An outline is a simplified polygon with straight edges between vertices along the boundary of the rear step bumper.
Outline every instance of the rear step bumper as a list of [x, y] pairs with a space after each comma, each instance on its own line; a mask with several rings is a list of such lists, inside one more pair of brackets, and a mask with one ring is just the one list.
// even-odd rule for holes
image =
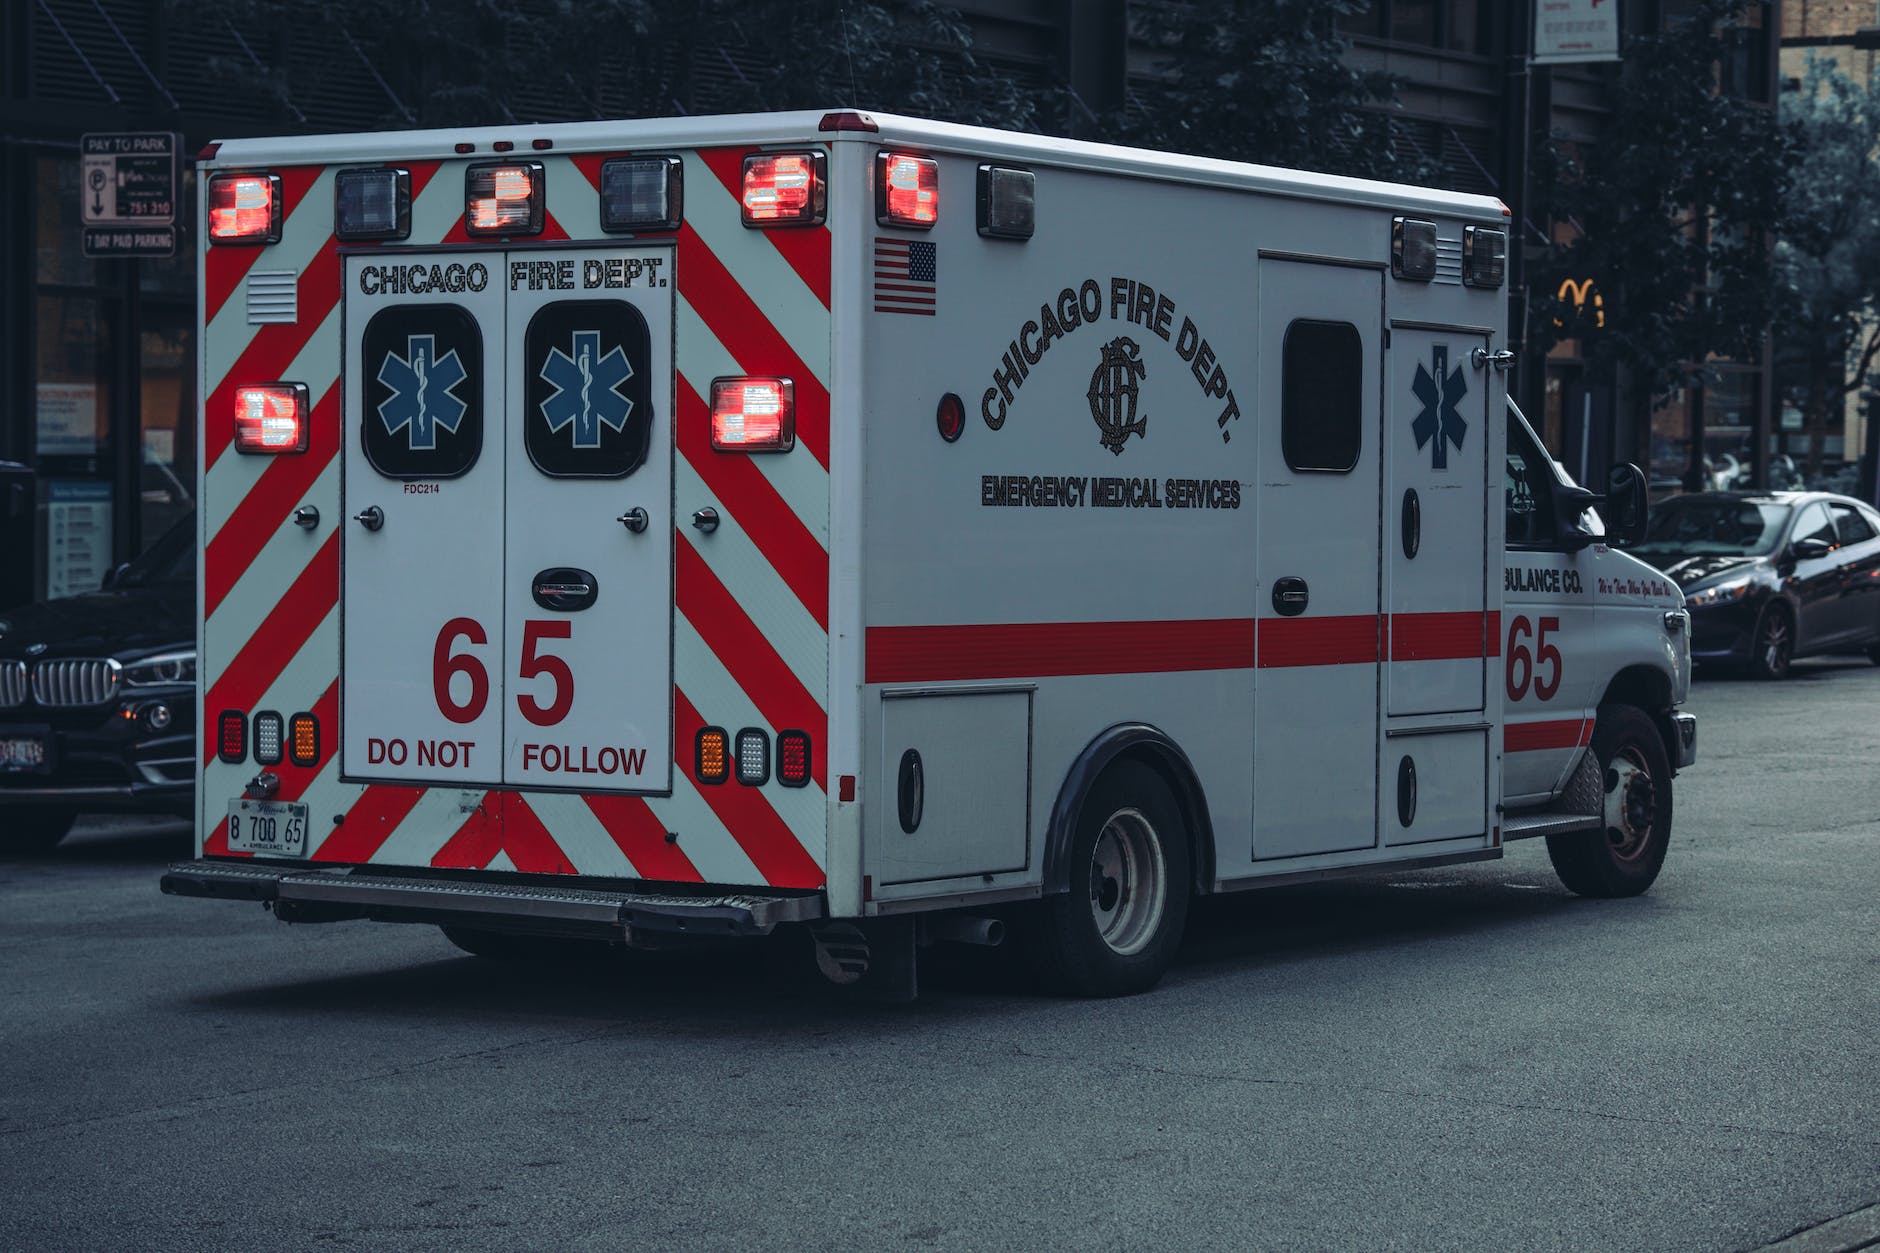
[[159, 884], [165, 894], [268, 902], [282, 919], [292, 921], [333, 921], [350, 918], [495, 926], [505, 929], [555, 931], [628, 936], [635, 930], [710, 936], [761, 936], [783, 923], [812, 921], [826, 914], [820, 894], [766, 895], [746, 892], [688, 895], [540, 884], [362, 874], [348, 867], [318, 869], [208, 860], [173, 863]]

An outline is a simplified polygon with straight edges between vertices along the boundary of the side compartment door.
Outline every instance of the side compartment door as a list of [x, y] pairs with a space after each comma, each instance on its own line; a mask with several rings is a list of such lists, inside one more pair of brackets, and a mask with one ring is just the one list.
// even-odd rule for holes
[[673, 296], [670, 246], [642, 244], [508, 253], [507, 526], [499, 540], [507, 565], [501, 587], [507, 682], [502, 780], [510, 785], [664, 794], [672, 789], [673, 468]]
[[[374, 255], [348, 256], [344, 264], [344, 430], [342, 549], [341, 769], [350, 778], [474, 785], [500, 781], [502, 714], [500, 665], [504, 644], [502, 534], [505, 437], [503, 307], [500, 261], [449, 255], [399, 254], [395, 267]], [[418, 293], [391, 276], [421, 272], [439, 279]]]
[[1380, 414], [1383, 287], [1379, 271], [1262, 258], [1258, 275], [1260, 377], [1254, 562], [1257, 663], [1253, 715], [1253, 857], [1265, 859], [1375, 847], [1376, 842], [1379, 663]]

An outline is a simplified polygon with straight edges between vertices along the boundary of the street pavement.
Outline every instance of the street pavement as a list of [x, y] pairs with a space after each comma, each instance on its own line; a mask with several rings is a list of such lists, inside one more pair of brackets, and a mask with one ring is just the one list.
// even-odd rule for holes
[[[1558, 886], [1539, 841], [1514, 845], [1505, 861], [1255, 893], [1203, 903], [1178, 966], [1155, 993], [1120, 1001], [1081, 1002], [1034, 995], [1000, 951], [930, 963], [920, 1003], [895, 1010], [847, 1003], [797, 976], [796, 953], [778, 949], [514, 968], [462, 956], [431, 927], [279, 925], [252, 905], [162, 898], [155, 884], [165, 862], [190, 853], [186, 829], [93, 821], [47, 859], [0, 861], [0, 1245], [15, 1248], [1092, 1248], [1753, 1250], [1880, 1202], [1880, 716], [1880, 667], [1839, 660], [1801, 663], [1787, 684], [1699, 679], [1700, 763], [1678, 779], [1674, 847], [1654, 892], [1627, 902], [1585, 902]], [[1835, 1249], [1833, 1231], [1873, 1231], [1871, 1215], [1816, 1234], [1809, 1248]]]

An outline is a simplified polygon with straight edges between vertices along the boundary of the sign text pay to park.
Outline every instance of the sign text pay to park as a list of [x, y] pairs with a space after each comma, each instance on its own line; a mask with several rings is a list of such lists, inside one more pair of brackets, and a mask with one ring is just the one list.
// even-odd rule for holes
[[85, 134], [81, 142], [81, 214], [84, 254], [92, 257], [173, 256], [179, 189], [178, 160], [180, 136], [171, 132], [117, 132]]

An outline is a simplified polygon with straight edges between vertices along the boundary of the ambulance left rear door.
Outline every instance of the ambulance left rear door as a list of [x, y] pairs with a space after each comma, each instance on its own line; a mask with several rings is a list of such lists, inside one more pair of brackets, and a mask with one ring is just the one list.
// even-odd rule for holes
[[497, 784], [502, 778], [501, 660], [504, 654], [505, 300], [499, 263], [458, 254], [371, 254], [346, 257], [344, 329], [345, 431], [342, 542], [341, 768], [347, 778], [469, 786]]

